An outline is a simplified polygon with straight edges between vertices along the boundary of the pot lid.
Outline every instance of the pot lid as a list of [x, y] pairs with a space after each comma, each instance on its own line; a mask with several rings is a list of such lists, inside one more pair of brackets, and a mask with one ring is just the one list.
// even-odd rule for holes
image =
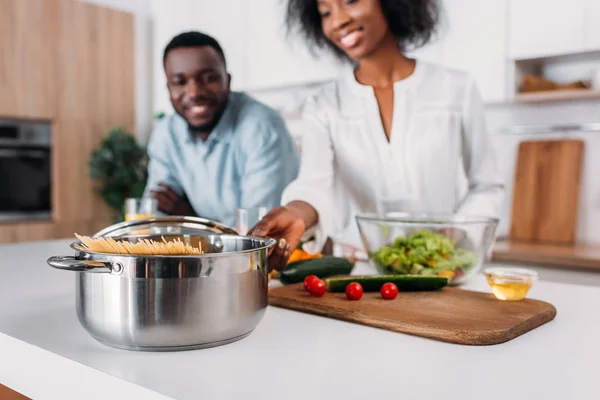
[[122, 222], [107, 227], [93, 235], [94, 238], [101, 237], [113, 237], [130, 236], [140, 234], [146, 234], [150, 233], [156, 235], [164, 234], [174, 235], [194, 235], [217, 234], [226, 234], [239, 235], [236, 231], [222, 224], [201, 217], [179, 216], [163, 216]]

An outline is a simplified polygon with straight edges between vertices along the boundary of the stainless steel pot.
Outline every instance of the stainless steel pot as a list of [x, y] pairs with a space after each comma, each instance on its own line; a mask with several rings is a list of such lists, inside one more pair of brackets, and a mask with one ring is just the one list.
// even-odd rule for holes
[[226, 344], [243, 338], [250, 334], [262, 319], [268, 300], [268, 252], [276, 240], [240, 236], [230, 229], [202, 218], [182, 217], [162, 217], [117, 224], [97, 233], [94, 237], [110, 236], [117, 240], [135, 241], [143, 238], [172, 240], [178, 238], [193, 245], [200, 243], [206, 254], [189, 256], [139, 256], [98, 253], [85, 250], [79, 240], [71, 244], [75, 256], [56, 256], [48, 259], [49, 266], [76, 272], [76, 310], [79, 321], [91, 336], [109, 346], [131, 350], [164, 351], [195, 349]]

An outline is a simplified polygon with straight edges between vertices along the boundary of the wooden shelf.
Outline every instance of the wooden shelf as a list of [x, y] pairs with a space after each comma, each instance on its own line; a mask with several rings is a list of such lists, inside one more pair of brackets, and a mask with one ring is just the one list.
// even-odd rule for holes
[[591, 50], [587, 51], [566, 52], [554, 54], [542, 55], [531, 57], [519, 58], [521, 57], [512, 58], [513, 61], [517, 63], [545, 63], [568, 62], [582, 62], [597, 61], [600, 57], [600, 50]]
[[570, 90], [540, 91], [541, 92], [521, 93], [515, 94], [514, 99], [514, 103], [534, 103], [560, 101], [573, 100], [593, 99], [597, 98], [600, 99], [600, 90], [596, 89], [593, 90], [589, 89], [572, 89]]
[[576, 268], [600, 271], [600, 244], [578, 244], [571, 246], [524, 242], [520, 242], [505, 240], [498, 240], [493, 250], [492, 257], [493, 261], [516, 262], [530, 264], [535, 264]]

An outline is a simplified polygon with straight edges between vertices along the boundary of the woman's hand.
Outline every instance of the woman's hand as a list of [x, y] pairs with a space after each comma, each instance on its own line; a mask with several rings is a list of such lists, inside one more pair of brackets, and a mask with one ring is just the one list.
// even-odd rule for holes
[[[285, 266], [292, 252], [298, 245], [307, 227], [307, 219], [302, 215], [309, 211], [306, 206], [310, 207], [310, 212], [317, 214], [312, 207], [305, 203], [299, 208], [293, 205], [278, 207], [272, 210], [260, 221], [252, 228], [248, 232], [248, 236], [267, 237], [275, 239], [279, 242], [271, 251], [269, 258], [269, 270], [275, 269], [280, 270]], [[280, 246], [281, 242], [285, 245]]]

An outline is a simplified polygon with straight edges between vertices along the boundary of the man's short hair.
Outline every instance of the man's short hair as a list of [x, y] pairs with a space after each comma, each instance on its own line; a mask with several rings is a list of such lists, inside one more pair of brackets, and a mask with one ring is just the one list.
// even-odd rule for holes
[[205, 46], [209, 46], [215, 49], [222, 57], [224, 65], [226, 65], [225, 55], [217, 40], [206, 34], [196, 31], [188, 31], [180, 34], [176, 36], [169, 42], [164, 51], [163, 58], [163, 66], [165, 65], [168, 53], [172, 50], [180, 48], [184, 48]]

